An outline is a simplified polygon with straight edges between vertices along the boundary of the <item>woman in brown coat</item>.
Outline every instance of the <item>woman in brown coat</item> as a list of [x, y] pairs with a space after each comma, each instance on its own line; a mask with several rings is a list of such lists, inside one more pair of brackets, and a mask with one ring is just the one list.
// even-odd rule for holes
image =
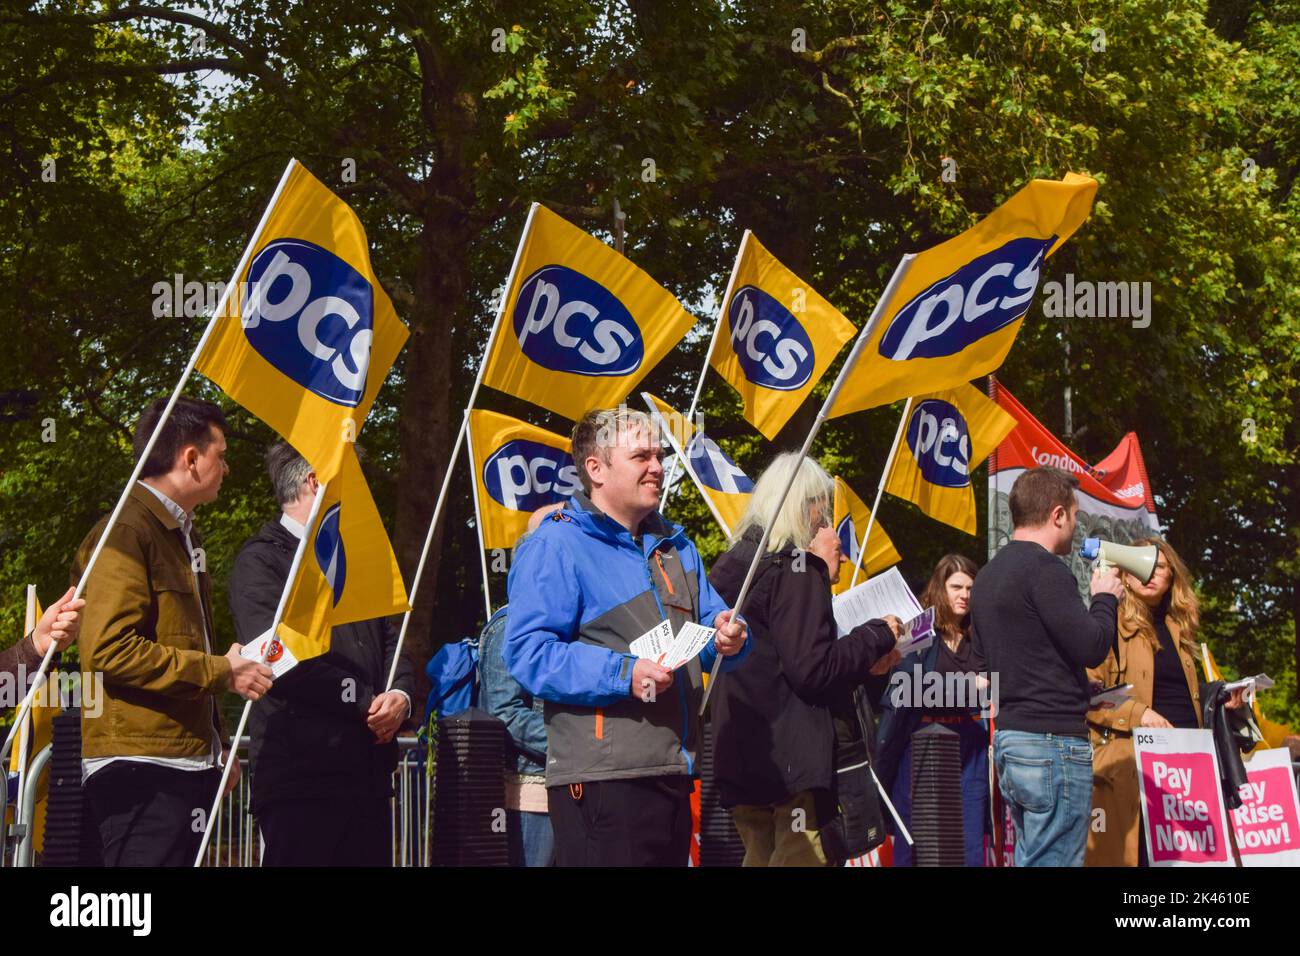
[[1089, 677], [1106, 685], [1133, 684], [1132, 697], [1114, 708], [1089, 711], [1087, 718], [1094, 750], [1093, 817], [1085, 860], [1087, 866], [1139, 866], [1141, 855], [1141, 817], [1138, 775], [1131, 733], [1134, 727], [1199, 728], [1202, 720], [1197, 661], [1200, 652], [1196, 637], [1199, 624], [1198, 602], [1186, 566], [1166, 541], [1144, 537], [1132, 543], [1136, 546], [1155, 544], [1160, 551], [1152, 579], [1144, 586], [1131, 574], [1123, 574], [1125, 593], [1118, 611], [1118, 662], [1112, 653], [1101, 666], [1089, 670]]

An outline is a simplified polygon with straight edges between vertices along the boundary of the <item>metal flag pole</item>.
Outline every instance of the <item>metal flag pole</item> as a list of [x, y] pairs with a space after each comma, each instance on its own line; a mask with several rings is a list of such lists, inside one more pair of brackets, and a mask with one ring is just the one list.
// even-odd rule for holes
[[[733, 290], [737, 271], [747, 244], [752, 233], [746, 228], [737, 252], [733, 268], [720, 304], [709, 346], [686, 417], [688, 423], [693, 422], [721, 327], [725, 310]], [[659, 507], [661, 514], [665, 509], [677, 474], [678, 460], [674, 459], [670, 471], [665, 477], [665, 483]]]
[[[296, 164], [296, 160], [290, 159], [250, 241], [247, 245], [231, 280], [227, 285], [204, 331], [138, 459], [79, 579], [71, 601], [83, 597], [88, 579], [132, 491], [155, 444], [219, 319], [223, 317], [230, 297], [246, 267], [258, 240]], [[29, 710], [36, 692], [43, 683], [55, 650], [55, 644], [51, 643], [43, 659], [32, 687], [22, 702], [15, 722], [0, 751], [0, 762], [8, 755], [15, 733]]]
[[866, 529], [855, 562], [854, 570], [849, 587], [855, 586], [864, 562], [870, 535], [888, 478], [904, 433], [914, 398], [908, 397], [898, 427], [879, 482], [877, 492], [869, 516]]
[[476, 472], [472, 430], [466, 430], [466, 446], [468, 462], [471, 478], [471, 492], [475, 515], [475, 522], [482, 576], [486, 618], [485, 622], [491, 619], [493, 611], [492, 607], [482, 520], [480, 510], [478, 476]]
[[[326, 491], [326, 483], [319, 484], [306, 524], [303, 536], [299, 542], [269, 631], [270, 638], [259, 656], [259, 663], [265, 663], [266, 656], [275, 640], [289, 596], [315, 528], [316, 522]], [[204, 835], [194, 863], [195, 868], [201, 866], [211, 838], [213, 826], [218, 815], [221, 800], [224, 795], [233, 765], [238, 761], [238, 750], [254, 701], [247, 700], [231, 744], [230, 750], [214, 800], [206, 821]]]
[[[906, 254], [895, 269], [868, 322], [861, 332], [822, 405], [802, 446], [795, 467], [791, 471], [771, 518], [766, 522], [755, 554], [733, 607], [733, 617], [739, 617], [759, 564], [765, 553], [772, 529], [815, 438], [822, 424], [826, 421], [847, 378], [854, 368], [860, 355], [883, 316], [886, 308], [892, 300], [896, 289], [910, 267], [916, 255]], [[705, 711], [710, 695], [717, 682], [722, 657], [719, 653], [715, 659], [700, 709], [701, 716]]]
[[442, 484], [426, 534], [413, 580], [408, 602], [411, 607], [403, 616], [398, 639], [386, 684], [386, 690], [392, 690], [402, 649], [409, 626], [428, 556], [449, 489], [452, 474], [468, 429], [469, 415], [474, 406], [494, 344], [500, 331], [509, 294], [514, 283], [527, 239], [539, 204], [532, 203], [498, 307], [497, 316], [488, 339], [451, 453], [448, 457]]

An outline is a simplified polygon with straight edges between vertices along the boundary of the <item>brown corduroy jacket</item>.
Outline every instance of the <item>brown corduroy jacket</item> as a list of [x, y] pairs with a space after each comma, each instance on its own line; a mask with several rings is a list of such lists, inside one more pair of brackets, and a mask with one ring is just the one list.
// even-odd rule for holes
[[[1085, 866], [1138, 866], [1139, 860], [1140, 818], [1140, 793], [1135, 753], [1131, 735], [1133, 727], [1139, 727], [1153, 697], [1155, 651], [1144, 637], [1119, 634], [1119, 662], [1112, 653], [1100, 666], [1088, 670], [1089, 679], [1102, 681], [1105, 686], [1126, 683], [1133, 685], [1132, 697], [1113, 709], [1089, 711], [1086, 716], [1093, 745], [1093, 816], [1090, 826]], [[1180, 659], [1199, 725], [1201, 719], [1200, 686], [1194, 656], [1183, 643], [1180, 630], [1174, 621], [1166, 620]]]
[[[214, 698], [229, 688], [231, 671], [227, 658], [205, 650], [204, 628], [215, 643], [211, 607], [211, 586], [207, 571], [198, 573], [201, 593], [196, 593], [195, 576], [180, 524], [147, 488], [135, 485], [87, 582], [79, 645], [82, 669], [104, 675], [104, 708], [98, 717], [82, 717], [82, 754], [87, 758], [118, 756], [204, 757], [212, 751], [214, 732], [220, 733], [220, 719]], [[72, 571], [73, 583], [77, 581], [106, 524], [107, 517], [97, 523], [79, 547]], [[196, 531], [191, 532], [191, 544], [198, 549], [201, 545]]]

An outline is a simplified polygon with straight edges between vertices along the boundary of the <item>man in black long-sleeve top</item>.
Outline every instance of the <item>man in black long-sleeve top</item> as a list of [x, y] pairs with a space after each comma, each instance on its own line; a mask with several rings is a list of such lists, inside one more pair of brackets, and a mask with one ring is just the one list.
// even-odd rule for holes
[[[275, 682], [273, 690], [254, 705], [250, 718], [253, 811], [264, 841], [263, 866], [388, 866], [392, 858], [390, 810], [391, 775], [399, 759], [394, 734], [411, 712], [414, 673], [408, 659], [400, 661], [392, 691], [383, 690], [397, 645], [397, 628], [388, 620], [378, 619], [333, 627], [329, 653], [301, 662]], [[279, 520], [266, 523], [239, 551], [230, 579], [230, 604], [241, 643], [250, 643], [269, 630], [318, 486], [310, 466], [291, 446], [279, 441], [267, 453], [267, 467], [282, 510]]]
[[1092, 755], [1084, 721], [1091, 694], [1085, 668], [1100, 665], [1115, 643], [1117, 607], [1123, 590], [1117, 570], [1093, 573], [1091, 606], [1085, 610], [1078, 598], [1074, 577], [1056, 555], [1069, 554], [1075, 529], [1077, 479], [1056, 468], [1043, 467], [1026, 470], [1014, 483], [1009, 500], [1014, 537], [979, 574], [972, 593], [973, 647], [977, 668], [996, 681], [994, 759], [1001, 791], [1011, 809], [1016, 832], [1016, 866], [1080, 866], [1083, 862], [1091, 807]]

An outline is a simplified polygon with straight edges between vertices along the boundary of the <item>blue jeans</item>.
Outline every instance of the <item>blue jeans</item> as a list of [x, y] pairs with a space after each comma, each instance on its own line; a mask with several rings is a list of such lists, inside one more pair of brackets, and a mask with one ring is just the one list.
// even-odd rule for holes
[[544, 813], [507, 810], [508, 861], [511, 866], [544, 867], [553, 865], [554, 847], [554, 837], [549, 815]]
[[994, 758], [1001, 792], [1011, 811], [1016, 834], [1015, 863], [1017, 867], [1044, 867], [1083, 866], [1092, 801], [1092, 747], [1086, 738], [996, 729], [994, 737]]

